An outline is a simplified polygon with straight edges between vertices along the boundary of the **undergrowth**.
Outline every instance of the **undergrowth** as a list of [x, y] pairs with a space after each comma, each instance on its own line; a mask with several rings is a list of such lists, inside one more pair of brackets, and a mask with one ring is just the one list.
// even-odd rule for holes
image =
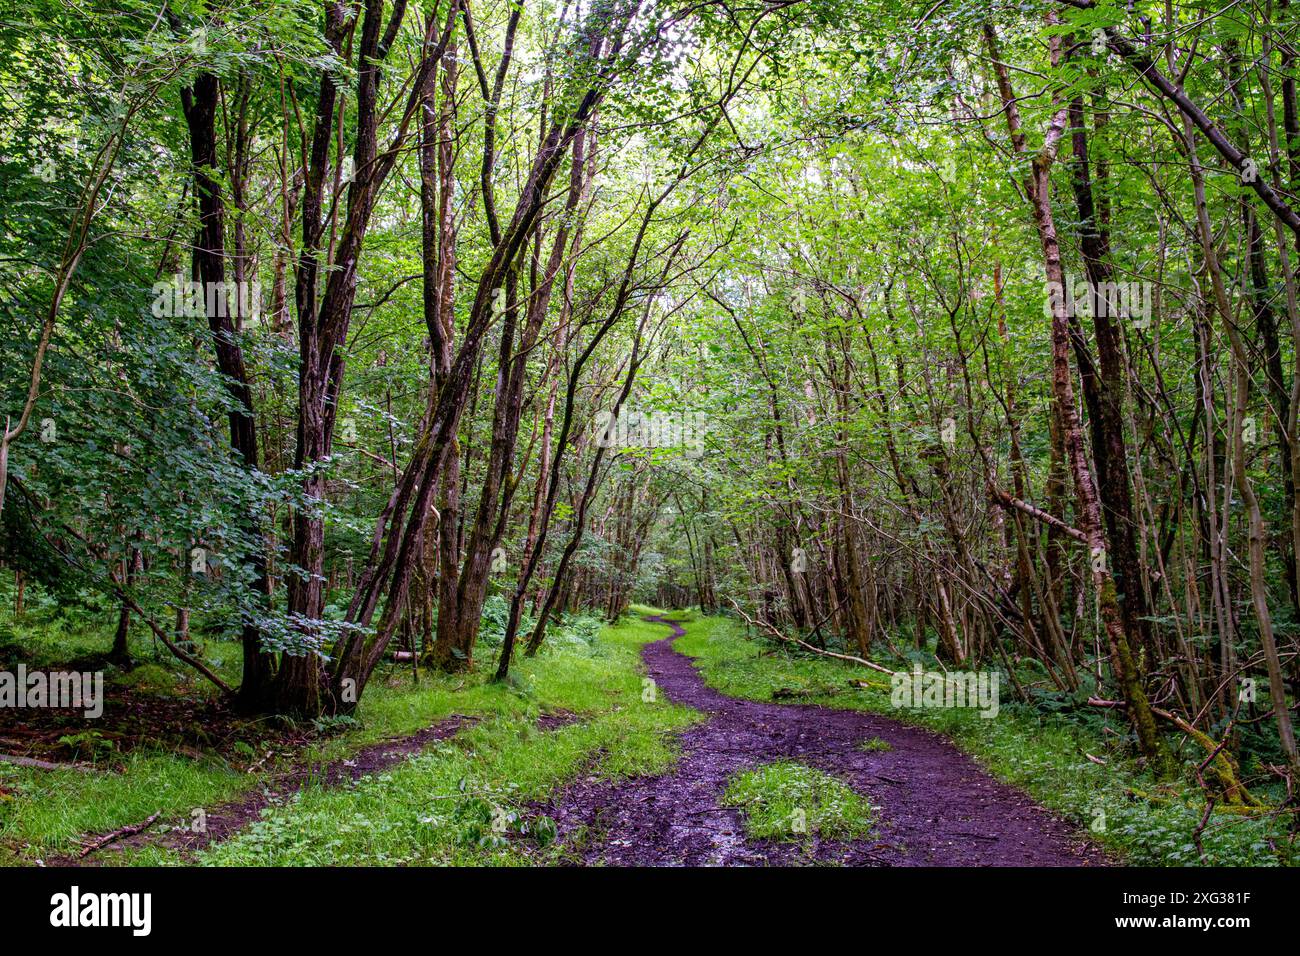
[[1288, 833], [1285, 814], [1248, 815], [1215, 811], [1202, 835], [1203, 856], [1192, 838], [1206, 806], [1202, 792], [1191, 779], [1160, 783], [1129, 757], [1126, 725], [1116, 716], [1095, 716], [1084, 724], [1030, 704], [1004, 703], [996, 717], [988, 720], [972, 709], [897, 709], [892, 706], [890, 678], [855, 664], [819, 657], [762, 639], [746, 639], [739, 624], [728, 618], [694, 616], [675, 648], [695, 658], [707, 683], [732, 697], [769, 701], [776, 690], [796, 691], [801, 702], [876, 712], [938, 731], [979, 760], [994, 776], [1031, 794], [1035, 799], [1077, 825], [1120, 858], [1133, 865], [1176, 866], [1199, 865], [1252, 866], [1296, 865], [1300, 850]]

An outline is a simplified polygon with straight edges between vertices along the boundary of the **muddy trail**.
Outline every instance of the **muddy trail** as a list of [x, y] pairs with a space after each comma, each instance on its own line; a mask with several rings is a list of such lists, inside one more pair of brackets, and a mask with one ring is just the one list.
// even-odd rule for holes
[[[873, 714], [814, 706], [770, 704], [730, 698], [708, 687], [690, 659], [673, 649], [674, 640], [685, 633], [679, 625], [657, 617], [646, 619], [671, 626], [673, 634], [642, 649], [648, 675], [670, 701], [703, 711], [709, 718], [680, 735], [681, 757], [670, 774], [614, 782], [587, 777], [557, 796], [547, 809], [557, 822], [562, 838], [575, 841], [573, 863], [618, 865], [785, 865], [819, 863], [873, 866], [1061, 866], [1106, 865], [1106, 857], [1073, 828], [1033, 803], [1026, 795], [997, 781], [942, 736]], [[718, 805], [729, 777], [740, 771], [781, 759], [795, 760], [838, 777], [870, 800], [879, 818], [872, 838], [851, 842], [810, 841], [804, 845], [747, 839], [739, 811]], [[875, 736], [890, 743], [890, 752], [863, 752], [858, 746]]]

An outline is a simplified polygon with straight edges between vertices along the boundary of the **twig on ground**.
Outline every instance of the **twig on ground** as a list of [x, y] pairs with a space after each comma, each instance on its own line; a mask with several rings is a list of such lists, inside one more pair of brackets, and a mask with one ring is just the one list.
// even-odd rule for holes
[[786, 635], [776, 628], [764, 622], [756, 621], [745, 614], [734, 600], [729, 598], [729, 602], [736, 611], [749, 626], [761, 629], [782, 641], [795, 644], [810, 652], [818, 655], [851, 662], [894, 677], [899, 673], [860, 657], [820, 649], [802, 640]]
[[120, 839], [140, 833], [152, 826], [161, 815], [161, 811], [157, 811], [141, 823], [128, 825], [103, 836], [85, 847], [79, 856], [83, 859], [89, 855]]

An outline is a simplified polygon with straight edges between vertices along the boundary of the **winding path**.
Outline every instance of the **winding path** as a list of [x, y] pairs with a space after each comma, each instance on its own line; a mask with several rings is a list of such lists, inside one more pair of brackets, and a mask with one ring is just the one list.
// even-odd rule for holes
[[[1106, 865], [1106, 857], [1073, 828], [1036, 805], [1025, 794], [998, 782], [942, 736], [874, 714], [812, 706], [767, 704], [728, 697], [708, 687], [690, 659], [671, 647], [683, 628], [661, 618], [646, 619], [671, 626], [673, 634], [642, 649], [648, 674], [669, 700], [706, 712], [708, 719], [681, 734], [682, 755], [670, 774], [612, 782], [588, 776], [555, 797], [547, 811], [557, 820], [562, 838], [576, 838], [580, 863], [618, 865], [754, 865], [823, 862], [852, 865], [1045, 866]], [[881, 817], [874, 839], [845, 843], [813, 841], [811, 847], [747, 839], [738, 811], [718, 805], [728, 778], [738, 771], [780, 759], [794, 759], [838, 777], [869, 798]], [[858, 745], [875, 736], [893, 745], [887, 752], [863, 752]]]

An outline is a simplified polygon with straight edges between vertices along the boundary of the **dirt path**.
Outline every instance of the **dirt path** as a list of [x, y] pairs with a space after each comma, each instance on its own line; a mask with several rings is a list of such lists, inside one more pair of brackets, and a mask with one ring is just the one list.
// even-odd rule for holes
[[382, 772], [420, 752], [433, 742], [447, 740], [479, 718], [456, 714], [406, 737], [381, 741], [362, 748], [345, 758], [317, 766], [300, 765], [273, 775], [258, 789], [237, 800], [206, 809], [201, 831], [177, 828], [165, 830], [149, 829], [117, 839], [87, 856], [57, 856], [43, 861], [46, 866], [111, 865], [123, 851], [149, 845], [157, 845], [176, 850], [187, 859], [210, 845], [229, 839], [258, 819], [265, 808], [284, 803], [309, 784], [332, 788]]
[[[648, 674], [670, 701], [704, 711], [710, 719], [681, 734], [682, 756], [671, 774], [612, 783], [587, 777], [556, 797], [549, 809], [564, 837], [586, 830], [581, 857], [583, 863], [619, 865], [708, 865], [783, 864], [818, 861], [855, 865], [1046, 866], [1106, 865], [1106, 858], [1069, 826], [1035, 805], [1026, 795], [993, 779], [965, 754], [939, 735], [872, 714], [812, 706], [766, 704], [727, 697], [708, 687], [689, 658], [674, 650], [671, 643], [685, 632], [676, 623], [648, 617], [673, 628], [672, 636], [643, 648]], [[868, 797], [881, 818], [875, 839], [844, 844], [814, 841], [812, 848], [746, 839], [739, 812], [717, 805], [729, 776], [741, 770], [784, 758], [794, 759], [837, 776]], [[877, 736], [894, 748], [887, 752], [862, 752], [857, 746]]]

